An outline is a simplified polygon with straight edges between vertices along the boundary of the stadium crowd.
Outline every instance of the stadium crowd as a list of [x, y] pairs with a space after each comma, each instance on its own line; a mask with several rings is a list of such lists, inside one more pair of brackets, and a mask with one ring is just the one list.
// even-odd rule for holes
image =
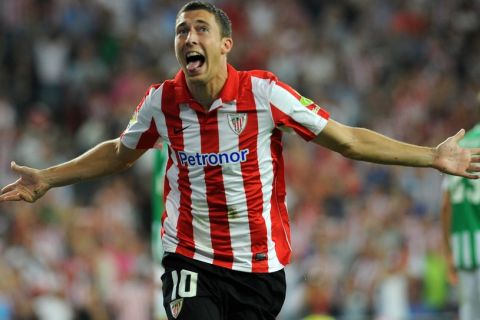
[[[433, 146], [462, 128], [469, 129], [478, 119], [480, 83], [480, 2], [472, 0], [405, 1], [367, 0], [320, 1], [316, 0], [215, 0], [232, 18], [235, 47], [229, 59], [237, 69], [267, 69], [330, 112], [333, 118], [347, 124], [364, 126], [408, 142]], [[315, 315], [348, 320], [375, 319], [452, 319], [457, 307], [455, 289], [447, 283], [440, 236], [439, 217], [442, 177], [436, 170], [381, 166], [351, 161], [286, 134], [284, 142], [294, 257], [287, 271], [289, 292], [280, 320], [296, 320]], [[173, 50], [175, 13], [183, 3], [171, 0], [1, 0], [0, 9], [0, 186], [16, 179], [9, 170], [10, 161], [41, 168], [69, 159], [103, 140], [119, 136], [148, 86], [173, 76], [178, 69]], [[0, 207], [0, 319], [151, 319], [155, 310], [152, 255], [150, 246], [152, 151], [123, 175], [53, 190], [35, 204], [2, 203]]]

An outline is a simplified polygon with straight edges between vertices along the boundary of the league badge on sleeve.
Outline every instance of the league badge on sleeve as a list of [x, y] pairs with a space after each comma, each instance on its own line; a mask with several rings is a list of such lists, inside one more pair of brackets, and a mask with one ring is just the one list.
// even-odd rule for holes
[[247, 121], [247, 114], [245, 113], [231, 113], [227, 115], [230, 128], [238, 135], [245, 129]]
[[310, 110], [314, 113], [320, 116], [325, 119], [329, 119], [330, 116], [328, 112], [321, 107], [316, 104], [311, 100], [302, 96], [301, 96], [300, 100], [299, 100], [302, 105]]

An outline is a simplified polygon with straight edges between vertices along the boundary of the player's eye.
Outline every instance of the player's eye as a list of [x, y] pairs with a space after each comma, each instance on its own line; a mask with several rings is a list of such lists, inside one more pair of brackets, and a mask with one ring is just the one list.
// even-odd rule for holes
[[185, 28], [181, 28], [177, 30], [177, 35], [184, 35], [188, 34], [188, 30]]

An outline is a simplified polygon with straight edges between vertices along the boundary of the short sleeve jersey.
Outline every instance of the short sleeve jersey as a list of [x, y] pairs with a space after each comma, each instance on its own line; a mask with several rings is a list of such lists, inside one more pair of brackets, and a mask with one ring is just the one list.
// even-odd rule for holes
[[273, 272], [281, 269], [289, 262], [291, 253], [289, 222], [286, 203], [286, 192], [282, 154], [282, 128], [290, 129], [306, 140], [310, 140], [320, 133], [327, 123], [330, 114], [310, 100], [301, 96], [271, 73], [264, 71], [238, 71], [228, 64], [228, 78], [219, 96], [207, 112], [193, 99], [186, 85], [185, 76], [181, 70], [175, 78], [150, 87], [135, 111], [131, 121], [121, 136], [122, 143], [129, 148], [145, 149], [154, 148], [161, 140], [169, 147], [164, 188], [165, 211], [162, 216], [162, 243], [166, 252], [174, 252], [194, 259], [230, 269], [248, 272]]
[[[444, 182], [444, 187], [449, 193], [452, 212], [451, 223], [451, 235], [450, 240], [455, 267], [462, 269], [467, 269], [478, 268], [480, 265], [480, 179], [475, 180], [454, 176], [447, 176]], [[460, 146], [471, 148], [480, 147], [480, 125], [476, 125], [472, 130], [468, 131], [464, 137], [460, 142]]]

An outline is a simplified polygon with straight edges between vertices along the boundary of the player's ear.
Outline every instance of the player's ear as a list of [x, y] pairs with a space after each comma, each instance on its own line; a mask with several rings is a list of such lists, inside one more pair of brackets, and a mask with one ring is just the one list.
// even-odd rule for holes
[[230, 52], [233, 47], [233, 39], [229, 37], [225, 37], [222, 39], [222, 43], [221, 52], [222, 54], [226, 54]]

